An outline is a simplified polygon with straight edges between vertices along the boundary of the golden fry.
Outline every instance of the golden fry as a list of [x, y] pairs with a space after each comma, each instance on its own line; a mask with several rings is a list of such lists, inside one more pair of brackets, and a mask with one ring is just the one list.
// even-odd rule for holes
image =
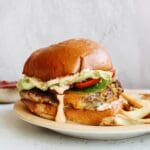
[[138, 119], [138, 122], [145, 124], [150, 124], [150, 118], [146, 119]]
[[130, 95], [126, 93], [122, 93], [122, 97], [126, 100], [127, 100], [130, 105], [132, 105], [137, 108], [142, 108], [143, 107], [141, 103], [133, 97]]
[[100, 125], [107, 126], [124, 126], [138, 124], [150, 124], [150, 101], [145, 100], [141, 99], [142, 100], [137, 100], [130, 95], [126, 94], [128, 93], [123, 93], [122, 96], [124, 99], [124, 107], [120, 109], [116, 115], [114, 116], [104, 118], [101, 122]]
[[107, 126], [124, 126], [136, 124], [137, 124], [141, 123], [137, 121], [139, 120], [134, 120], [125, 116], [121, 114], [119, 114], [117, 115], [112, 117], [108, 117], [104, 118], [100, 124], [100, 125]]
[[141, 99], [145, 99], [150, 100], [150, 93], [140, 93], [141, 97]]
[[120, 111], [121, 114], [127, 117], [135, 120], [144, 118], [146, 116], [150, 113], [150, 109], [146, 107], [145, 107], [132, 111], [123, 111], [125, 110]]

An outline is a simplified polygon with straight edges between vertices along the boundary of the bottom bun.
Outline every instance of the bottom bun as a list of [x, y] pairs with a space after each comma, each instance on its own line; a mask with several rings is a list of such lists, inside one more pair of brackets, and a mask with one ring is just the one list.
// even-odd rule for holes
[[57, 106], [54, 106], [50, 104], [40, 103], [29, 101], [31, 100], [22, 99], [21, 101], [25, 104], [28, 109], [33, 113], [44, 118], [52, 120], [55, 120], [55, 118], [57, 111]]
[[107, 109], [102, 111], [88, 110], [78, 110], [70, 108], [65, 108], [65, 114], [68, 121], [70, 121], [82, 124], [91, 125], [99, 125], [103, 118], [110, 116], [113, 116], [115, 114], [115, 110], [113, 109]]

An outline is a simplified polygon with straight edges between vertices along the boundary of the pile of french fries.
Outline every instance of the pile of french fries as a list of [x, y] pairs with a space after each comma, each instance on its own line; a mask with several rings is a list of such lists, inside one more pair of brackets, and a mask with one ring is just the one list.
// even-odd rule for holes
[[100, 124], [100, 125], [107, 126], [124, 126], [128, 125], [143, 124], [150, 124], [150, 93], [148, 98], [147, 93], [145, 98], [145, 94], [141, 94], [141, 98], [140, 99], [136, 99], [135, 97], [128, 93], [124, 92], [121, 96], [121, 98], [123, 101], [123, 107], [120, 108], [120, 109], [115, 116], [109, 117], [104, 118]]

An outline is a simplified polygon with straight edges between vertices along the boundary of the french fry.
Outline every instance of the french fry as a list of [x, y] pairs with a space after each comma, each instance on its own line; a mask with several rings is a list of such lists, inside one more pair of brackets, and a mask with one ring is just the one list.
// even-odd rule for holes
[[141, 99], [143, 99], [150, 100], [150, 93], [140, 93], [141, 97]]
[[104, 118], [100, 124], [100, 125], [105, 126], [124, 126], [138, 124], [150, 124], [150, 101], [145, 100], [141, 99], [142, 100], [137, 100], [130, 95], [126, 93], [123, 93], [122, 96], [124, 99], [124, 103], [125, 107], [121, 108], [120, 109], [116, 115], [114, 116]]
[[115, 120], [115, 116], [110, 116], [112, 117], [108, 117], [102, 118], [104, 119], [100, 122], [100, 126], [117, 126], [118, 125]]
[[123, 115], [119, 114], [117, 115], [112, 117], [108, 117], [104, 118], [100, 124], [100, 125], [107, 126], [125, 126], [130, 125], [137, 124], [141, 123], [137, 120], [134, 120]]
[[145, 124], [150, 124], [150, 118], [146, 119], [138, 119], [138, 122]]
[[143, 107], [141, 103], [133, 97], [130, 95], [126, 93], [122, 93], [122, 97], [126, 100], [127, 100], [129, 104], [137, 108], [142, 108]]
[[120, 114], [118, 114], [115, 119], [117, 124], [124, 125], [124, 126], [127, 125], [139, 124], [138, 120], [136, 120], [132, 119]]
[[128, 111], [120, 110], [120, 113], [125, 116], [127, 117], [135, 120], [143, 118], [149, 114], [150, 112], [150, 108], [146, 107], [142, 107], [144, 108], [136, 109], [138, 110]]

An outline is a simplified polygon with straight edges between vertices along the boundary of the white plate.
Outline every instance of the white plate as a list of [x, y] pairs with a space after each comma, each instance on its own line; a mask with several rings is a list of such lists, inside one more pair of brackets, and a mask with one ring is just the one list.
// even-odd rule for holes
[[[138, 136], [143, 135], [147, 133], [150, 133], [150, 125], [141, 125], [123, 126], [110, 127], [94, 126], [89, 126], [76, 124], [70, 123], [58, 123], [54, 121], [52, 121], [36, 116], [29, 112], [21, 101], [18, 101], [14, 106], [14, 110], [19, 118], [34, 125], [42, 127], [47, 128], [56, 132], [71, 136], [80, 138], [91, 139], [111, 140], [128, 138]], [[149, 90], [130, 90], [129, 92], [135, 93], [134, 94], [138, 92], [141, 93], [150, 92]]]

